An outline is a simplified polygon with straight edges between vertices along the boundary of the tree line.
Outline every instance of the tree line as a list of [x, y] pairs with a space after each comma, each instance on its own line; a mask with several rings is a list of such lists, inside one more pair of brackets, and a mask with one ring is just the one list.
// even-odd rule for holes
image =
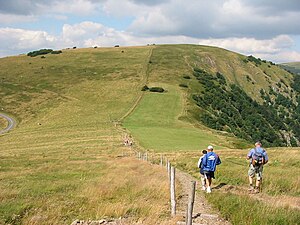
[[[257, 140], [261, 140], [265, 146], [297, 146], [300, 138], [300, 126], [299, 122], [300, 116], [300, 80], [299, 76], [295, 76], [294, 81], [292, 86], [298, 94], [297, 102], [294, 102], [291, 96], [286, 96], [276, 91], [270, 86], [268, 91], [261, 89], [260, 94], [264, 104], [260, 104], [254, 100], [240, 87], [235, 84], [228, 84], [223, 74], [219, 73], [211, 74], [199, 68], [195, 68], [193, 74], [202, 86], [203, 90], [193, 94], [192, 97], [195, 102], [200, 108], [202, 112], [198, 114], [198, 118], [202, 123], [211, 128], [232, 133], [236, 136], [252, 142]], [[288, 142], [286, 134], [292, 134]]]

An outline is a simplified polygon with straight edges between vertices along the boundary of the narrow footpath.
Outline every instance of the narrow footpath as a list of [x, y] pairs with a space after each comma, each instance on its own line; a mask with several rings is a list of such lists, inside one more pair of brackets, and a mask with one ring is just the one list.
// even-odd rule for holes
[[[194, 206], [193, 215], [193, 225], [231, 225], [231, 223], [221, 217], [219, 213], [210, 206], [205, 198], [205, 192], [200, 190], [201, 186], [200, 181], [196, 181], [196, 189]], [[195, 178], [188, 174], [179, 170], [176, 170], [176, 178], [180, 183], [182, 189], [182, 193], [183, 193], [180, 197], [179, 201], [177, 204], [177, 215], [184, 217], [184, 220], [181, 222], [176, 223], [180, 225], [185, 225], [185, 220], [188, 198], [188, 193], [190, 193], [191, 185], [192, 181], [195, 181]]]

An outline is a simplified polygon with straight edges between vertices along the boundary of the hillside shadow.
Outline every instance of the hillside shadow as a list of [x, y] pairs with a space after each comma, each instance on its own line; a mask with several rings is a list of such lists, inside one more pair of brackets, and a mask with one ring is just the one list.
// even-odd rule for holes
[[211, 189], [220, 189], [228, 184], [226, 183], [220, 183], [220, 184], [213, 188]]

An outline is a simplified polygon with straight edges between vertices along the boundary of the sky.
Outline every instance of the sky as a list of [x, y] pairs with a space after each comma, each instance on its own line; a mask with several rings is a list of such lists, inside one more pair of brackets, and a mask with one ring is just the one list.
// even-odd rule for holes
[[278, 63], [300, 61], [300, 0], [0, 0], [0, 57], [16, 55], [43, 48], [60, 49], [75, 47], [107, 47], [116, 45], [125, 46], [135, 46], [151, 44], [195, 44], [215, 46], [228, 49], [246, 55], [250, 55]]

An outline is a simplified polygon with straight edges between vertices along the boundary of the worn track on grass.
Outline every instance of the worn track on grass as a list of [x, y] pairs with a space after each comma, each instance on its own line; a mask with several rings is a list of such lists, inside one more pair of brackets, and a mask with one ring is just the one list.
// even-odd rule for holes
[[[151, 59], [153, 51], [153, 47], [151, 47], [150, 51], [149, 49], [149, 54], [142, 69], [140, 73], [144, 74], [143, 75], [143, 79], [140, 83], [146, 85], [148, 81], [149, 75], [149, 63]], [[138, 105], [142, 98], [144, 94], [144, 92], [140, 90], [139, 90], [137, 90], [141, 92], [137, 99], [129, 110], [120, 118], [118, 120], [122, 122], [122, 121], [132, 113]], [[138, 87], [136, 88], [138, 89]]]
[[[195, 196], [195, 200], [193, 214], [193, 224], [196, 225], [231, 225], [231, 223], [222, 218], [219, 213], [212, 209], [206, 200], [204, 194], [196, 190]], [[182, 192], [178, 201], [177, 206], [177, 216], [181, 217], [177, 224], [185, 224], [186, 211], [188, 200], [188, 195], [190, 191], [191, 181], [196, 180], [192, 176], [182, 171], [176, 170], [176, 179], [180, 182]], [[151, 48], [148, 55], [147, 60], [141, 72], [143, 74], [143, 78], [142, 83], [146, 85], [148, 81], [149, 75], [149, 62], [152, 56], [153, 48]], [[142, 92], [134, 103], [132, 107], [117, 121], [121, 122], [133, 112], [140, 102], [143, 96], [144, 92]], [[125, 128], [116, 124], [116, 128], [126, 133], [128, 132]], [[135, 146], [139, 148], [138, 149], [130, 148], [134, 155], [139, 150], [140, 146]], [[118, 220], [114, 220], [112, 224], [118, 224]], [[126, 224], [126, 221], [123, 220], [123, 224]], [[168, 222], [165, 223], [168, 224]]]
[[2, 130], [0, 130], [0, 134], [6, 133], [7, 132], [14, 128], [15, 124], [16, 124], [15, 120], [8, 116], [8, 115], [1, 113], [0, 112], [0, 117], [5, 118], [3, 119], [7, 120], [8, 124], [6, 128]]
[[[193, 225], [231, 225], [230, 222], [222, 218], [219, 213], [210, 206], [205, 198], [205, 193], [200, 190], [202, 184], [197, 181], [196, 184], [196, 189], [194, 206], [193, 215]], [[176, 224], [185, 224], [186, 211], [187, 207], [188, 199], [188, 195], [190, 192], [191, 186], [191, 182], [196, 180], [192, 176], [186, 173], [176, 169], [176, 178], [179, 182], [181, 186], [182, 192], [178, 201], [177, 208], [177, 215], [181, 217], [181, 221]]]

